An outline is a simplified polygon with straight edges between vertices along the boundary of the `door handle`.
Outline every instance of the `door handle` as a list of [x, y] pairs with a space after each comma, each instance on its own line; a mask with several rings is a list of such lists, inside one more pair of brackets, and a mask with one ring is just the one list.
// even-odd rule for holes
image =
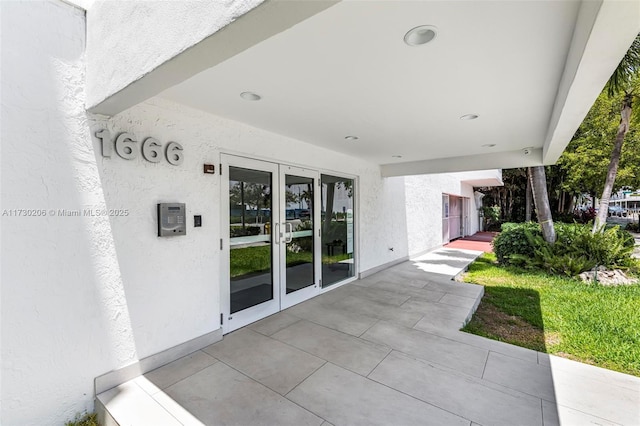
[[[285, 239], [285, 243], [287, 244], [292, 242], [293, 236], [293, 227], [291, 223], [285, 223], [285, 231], [288, 235], [289, 236]], [[287, 229], [288, 227], [288, 231]]]
[[280, 242], [280, 223], [276, 223], [278, 222], [274, 223], [274, 227], [273, 232], [274, 230], [274, 242], [277, 244], [281, 243]]

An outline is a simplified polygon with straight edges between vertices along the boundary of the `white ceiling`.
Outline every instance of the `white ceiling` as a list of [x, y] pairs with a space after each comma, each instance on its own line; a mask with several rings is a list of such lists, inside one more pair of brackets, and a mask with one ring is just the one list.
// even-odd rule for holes
[[[442, 158], [451, 165], [460, 157], [473, 164], [474, 160], [499, 156], [518, 159], [526, 146], [535, 148], [529, 162], [540, 163], [570, 49], [581, 5], [579, 1], [514, 1], [343, 1], [163, 92], [161, 96], [180, 103], [303, 141], [362, 158], [381, 165], [408, 162], [428, 165]], [[419, 25], [433, 25], [439, 30], [435, 40], [423, 46], [411, 47], [402, 42], [405, 32]], [[251, 91], [263, 96], [260, 101], [245, 101], [238, 95], [245, 91]], [[479, 114], [479, 119], [466, 121], [459, 118], [468, 113]], [[347, 135], [357, 135], [358, 141], [345, 141]], [[593, 93], [600, 92], [604, 79]], [[457, 169], [474, 169], [468, 166]]]

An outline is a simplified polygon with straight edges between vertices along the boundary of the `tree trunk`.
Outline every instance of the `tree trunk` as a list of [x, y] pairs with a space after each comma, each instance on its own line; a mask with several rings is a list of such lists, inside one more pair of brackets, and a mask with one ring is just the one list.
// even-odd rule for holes
[[570, 199], [570, 203], [568, 208], [568, 212], [571, 213], [573, 213], [575, 209], [576, 201], [576, 197], [574, 196], [573, 195]]
[[623, 103], [621, 111], [621, 119], [616, 136], [609, 166], [602, 195], [600, 199], [599, 211], [594, 221], [592, 233], [598, 232], [604, 229], [608, 214], [609, 201], [612, 192], [616, 177], [625, 135], [626, 135], [629, 129], [629, 123], [632, 110], [632, 98], [630, 94], [626, 94]]
[[558, 199], [558, 203], [557, 212], [559, 213], [563, 213], [564, 203], [564, 191], [560, 191]]
[[313, 183], [309, 183], [308, 185], [307, 183], [307, 199], [305, 199], [305, 201], [310, 212], [311, 216], [310, 215], [310, 220], [313, 221], [313, 212], [314, 208], [313, 203], [314, 196], [313, 195]]
[[547, 189], [546, 176], [544, 166], [529, 167], [532, 192], [537, 216], [542, 229], [543, 238], [549, 243], [554, 244], [556, 240], [556, 236], [551, 213]]
[[510, 189], [508, 192], [508, 217], [508, 221], [513, 221], [513, 208], [514, 200], [513, 191]]
[[532, 219], [532, 213], [531, 209], [532, 201], [532, 190], [530, 176], [530, 168], [527, 168], [527, 181], [526, 185], [525, 208], [525, 222], [530, 222]]
[[245, 227], [245, 211], [244, 190], [244, 183], [242, 180], [240, 183], [241, 209], [241, 218], [242, 228], [244, 231]]
[[333, 210], [335, 189], [335, 183], [327, 183], [326, 198], [326, 208], [324, 221], [323, 228], [323, 232], [328, 235], [331, 226]]

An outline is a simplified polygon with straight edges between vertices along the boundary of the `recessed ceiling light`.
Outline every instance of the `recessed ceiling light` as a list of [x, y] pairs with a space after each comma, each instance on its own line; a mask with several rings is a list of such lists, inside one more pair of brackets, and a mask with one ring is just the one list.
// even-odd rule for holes
[[400, 155], [393, 155], [392, 158], [402, 158], [402, 156]]
[[437, 33], [437, 28], [433, 26], [427, 25], [423, 25], [414, 28], [410, 30], [406, 33], [404, 37], [404, 41], [407, 45], [412, 46], [416, 46], [423, 45], [432, 41], [436, 37]]
[[476, 114], [467, 114], [460, 117], [461, 120], [474, 120], [478, 118], [479, 116]]
[[350, 141], [354, 141], [359, 139], [359, 137], [358, 136], [348, 135], [350, 136], [345, 136], [345, 138], [343, 139]]
[[245, 100], [252, 101], [257, 101], [261, 99], [261, 96], [253, 92], [242, 92], [240, 95], [241, 98]]
[[483, 144], [482, 147], [486, 147], [489, 148], [494, 147], [497, 145], [495, 144]]

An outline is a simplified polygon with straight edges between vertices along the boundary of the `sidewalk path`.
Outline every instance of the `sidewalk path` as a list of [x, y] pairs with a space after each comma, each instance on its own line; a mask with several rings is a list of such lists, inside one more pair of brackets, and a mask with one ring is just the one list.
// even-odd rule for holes
[[635, 246], [634, 251], [632, 255], [634, 257], [640, 259], [640, 233], [635, 233], [631, 232], [635, 239]]
[[473, 313], [483, 294], [484, 287], [450, 280], [483, 252], [444, 247], [339, 287], [224, 336], [223, 340], [98, 395], [97, 408], [103, 418], [115, 418], [120, 425], [203, 426], [225, 424], [248, 425], [371, 425], [442, 426], [499, 425], [546, 426], [604, 424], [637, 426], [640, 418], [640, 378], [599, 368], [459, 331]]
[[461, 238], [444, 245], [445, 248], [469, 250], [480, 251], [488, 253], [494, 252], [491, 243], [497, 234], [496, 232], [479, 232], [473, 235]]

